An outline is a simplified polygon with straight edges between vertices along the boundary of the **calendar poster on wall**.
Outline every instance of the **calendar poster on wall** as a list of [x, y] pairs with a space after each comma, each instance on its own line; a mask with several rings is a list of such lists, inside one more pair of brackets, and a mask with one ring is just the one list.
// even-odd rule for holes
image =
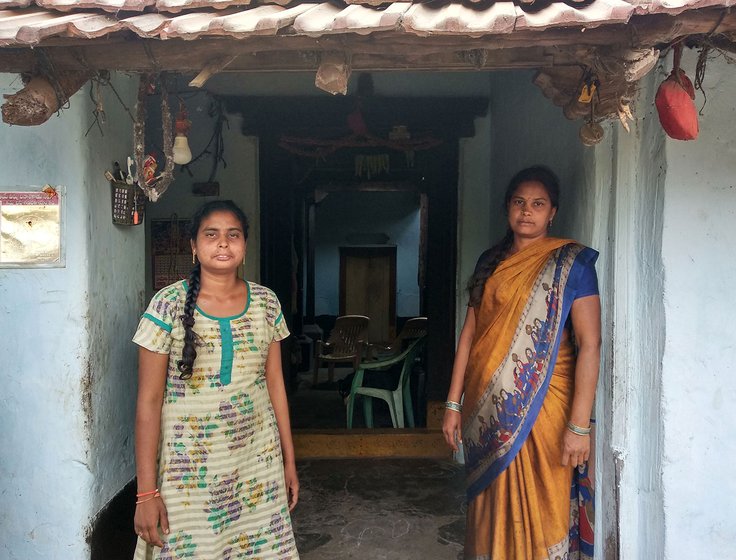
[[64, 259], [62, 237], [62, 210], [61, 197], [63, 188], [47, 185], [41, 189], [30, 187], [24, 189], [16, 187], [7, 190], [0, 188], [0, 268], [14, 267], [23, 268], [54, 267], [64, 267]]

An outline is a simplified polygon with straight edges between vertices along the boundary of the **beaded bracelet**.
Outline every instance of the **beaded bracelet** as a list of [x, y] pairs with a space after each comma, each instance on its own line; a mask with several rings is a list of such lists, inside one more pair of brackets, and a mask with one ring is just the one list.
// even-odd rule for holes
[[591, 431], [591, 426], [584, 428], [576, 425], [571, 422], [567, 422], [567, 427], [571, 432], [577, 435], [582, 436], [589, 435]]
[[462, 406], [460, 403], [453, 401], [446, 401], [445, 404], [445, 408], [451, 410], [461, 413], [462, 411]]

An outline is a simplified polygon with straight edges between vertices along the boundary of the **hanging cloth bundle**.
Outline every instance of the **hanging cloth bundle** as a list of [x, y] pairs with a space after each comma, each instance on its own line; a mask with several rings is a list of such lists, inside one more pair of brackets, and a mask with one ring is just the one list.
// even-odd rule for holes
[[680, 66], [682, 51], [682, 44], [678, 43], [674, 48], [674, 58], [673, 69], [669, 76], [659, 87], [655, 99], [655, 103], [661, 124], [667, 135], [674, 139], [681, 140], [692, 140], [697, 138], [699, 130], [697, 110], [694, 103], [695, 91], [692, 83]]

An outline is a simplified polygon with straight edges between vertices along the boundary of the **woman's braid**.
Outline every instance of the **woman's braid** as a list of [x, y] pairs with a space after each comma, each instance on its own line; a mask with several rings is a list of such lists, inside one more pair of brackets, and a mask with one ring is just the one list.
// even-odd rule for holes
[[180, 373], [180, 379], [184, 380], [191, 378], [193, 370], [193, 365], [197, 355], [196, 346], [197, 336], [193, 329], [195, 321], [194, 314], [196, 303], [200, 289], [200, 273], [201, 267], [198, 261], [191, 271], [188, 282], [188, 287], [183, 314], [181, 318], [185, 330], [184, 343], [182, 354], [182, 359], [177, 362], [177, 366]]

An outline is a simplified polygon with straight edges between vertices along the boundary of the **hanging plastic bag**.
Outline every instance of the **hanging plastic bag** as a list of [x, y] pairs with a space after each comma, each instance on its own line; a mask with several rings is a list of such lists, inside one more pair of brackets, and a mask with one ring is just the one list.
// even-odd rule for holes
[[697, 110], [694, 103], [695, 91], [692, 83], [683, 70], [679, 67], [682, 49], [682, 45], [675, 45], [673, 70], [668, 77], [659, 87], [655, 99], [655, 103], [661, 124], [667, 135], [674, 139], [681, 140], [692, 140], [697, 138], [699, 131]]

